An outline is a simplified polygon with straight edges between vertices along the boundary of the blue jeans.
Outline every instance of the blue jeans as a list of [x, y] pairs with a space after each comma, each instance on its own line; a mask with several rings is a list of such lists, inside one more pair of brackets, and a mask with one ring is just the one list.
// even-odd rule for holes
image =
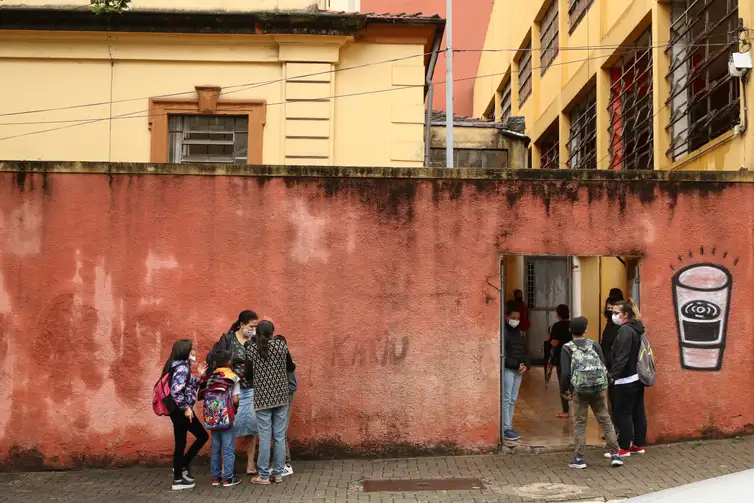
[[257, 462], [260, 478], [267, 481], [270, 477], [270, 453], [272, 440], [274, 439], [274, 443], [272, 477], [281, 477], [285, 467], [286, 441], [286, 431], [288, 420], [288, 405], [278, 407], [256, 411], [256, 416], [259, 433], [259, 450]]
[[235, 431], [232, 429], [222, 431], [218, 430], [212, 430], [211, 476], [214, 478], [232, 479], [234, 475], [235, 451]]
[[504, 404], [504, 418], [503, 416], [504, 431], [510, 431], [513, 429], [512, 422], [516, 403], [518, 396], [521, 383], [521, 376], [517, 370], [505, 368], [504, 371], [504, 394], [503, 398]]

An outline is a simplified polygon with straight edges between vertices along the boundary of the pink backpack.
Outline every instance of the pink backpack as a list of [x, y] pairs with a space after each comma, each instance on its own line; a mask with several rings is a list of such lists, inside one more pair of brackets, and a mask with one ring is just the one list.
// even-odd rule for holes
[[175, 410], [176, 406], [174, 401], [170, 392], [170, 382], [173, 373], [171, 368], [171, 371], [161, 377], [155, 385], [154, 390], [152, 403], [155, 414], [159, 416], [169, 416], [171, 412]]

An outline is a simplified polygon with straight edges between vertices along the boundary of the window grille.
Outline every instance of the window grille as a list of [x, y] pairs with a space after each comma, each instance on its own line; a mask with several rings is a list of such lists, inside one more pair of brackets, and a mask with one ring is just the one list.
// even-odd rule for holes
[[597, 169], [597, 152], [596, 139], [597, 135], [596, 118], [596, 90], [592, 89], [572, 110], [570, 114], [571, 125], [570, 130], [570, 138], [568, 144], [569, 154], [568, 165], [569, 169]]
[[569, 5], [569, 31], [573, 32], [588, 11], [594, 0], [570, 0]]
[[211, 163], [248, 164], [248, 116], [210, 115], [171, 115], [168, 120], [169, 136], [169, 163]]
[[483, 115], [486, 119], [491, 121], [495, 121], [496, 108], [495, 103], [495, 97], [493, 97], [492, 101], [489, 106], [488, 111]]
[[611, 98], [608, 108], [610, 119], [609, 127], [610, 149], [610, 169], [653, 169], [653, 145], [652, 58], [651, 27], [634, 42], [630, 48], [622, 48], [618, 50], [625, 54], [611, 70]]
[[559, 45], [558, 0], [552, 0], [552, 1], [543, 18], [540, 24], [540, 46], [541, 50], [540, 61], [540, 70], [542, 76], [553, 62], [559, 51]]
[[512, 110], [512, 99], [511, 80], [509, 76], [503, 88], [501, 96], [501, 117], [500, 121], [504, 122], [511, 116]]
[[670, 70], [667, 77], [670, 83], [670, 95], [665, 103], [670, 105], [671, 115], [668, 125], [672, 142], [667, 153], [674, 160], [701, 147], [730, 129], [740, 122], [740, 90], [738, 80], [729, 74], [728, 63], [731, 53], [738, 51], [738, 0], [675, 0], [672, 5], [671, 16], [672, 20], [670, 42], [667, 50], [670, 54]]
[[557, 127], [551, 133], [547, 133], [540, 142], [540, 150], [541, 154], [540, 159], [540, 169], [559, 169], [559, 141]]
[[530, 40], [527, 45], [523, 50], [519, 62], [519, 81], [518, 85], [519, 97], [519, 103], [521, 107], [524, 104], [527, 98], [531, 95], [532, 89], [532, 45]]

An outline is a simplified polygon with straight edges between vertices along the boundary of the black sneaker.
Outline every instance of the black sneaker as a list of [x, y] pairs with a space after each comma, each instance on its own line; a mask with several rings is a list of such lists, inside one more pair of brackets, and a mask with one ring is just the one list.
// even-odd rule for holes
[[192, 489], [196, 486], [194, 482], [189, 482], [186, 480], [182, 479], [180, 480], [174, 480], [172, 484], [172, 491], [179, 491], [183, 490]]
[[224, 479], [223, 482], [223, 487], [232, 487], [240, 484], [241, 483], [241, 479], [239, 477], [235, 476], [233, 478], [229, 479]]
[[195, 481], [194, 477], [192, 475], [189, 467], [184, 467], [182, 473], [182, 475], [183, 479], [191, 483], [194, 483]]

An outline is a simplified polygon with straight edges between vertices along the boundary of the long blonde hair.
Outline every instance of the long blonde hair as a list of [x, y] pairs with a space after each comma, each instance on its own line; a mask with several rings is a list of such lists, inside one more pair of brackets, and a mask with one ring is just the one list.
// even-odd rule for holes
[[642, 320], [642, 317], [638, 307], [632, 298], [627, 299], [629, 300], [616, 302], [615, 306], [616, 305], [620, 307], [621, 312], [625, 313], [628, 317], [630, 319]]

